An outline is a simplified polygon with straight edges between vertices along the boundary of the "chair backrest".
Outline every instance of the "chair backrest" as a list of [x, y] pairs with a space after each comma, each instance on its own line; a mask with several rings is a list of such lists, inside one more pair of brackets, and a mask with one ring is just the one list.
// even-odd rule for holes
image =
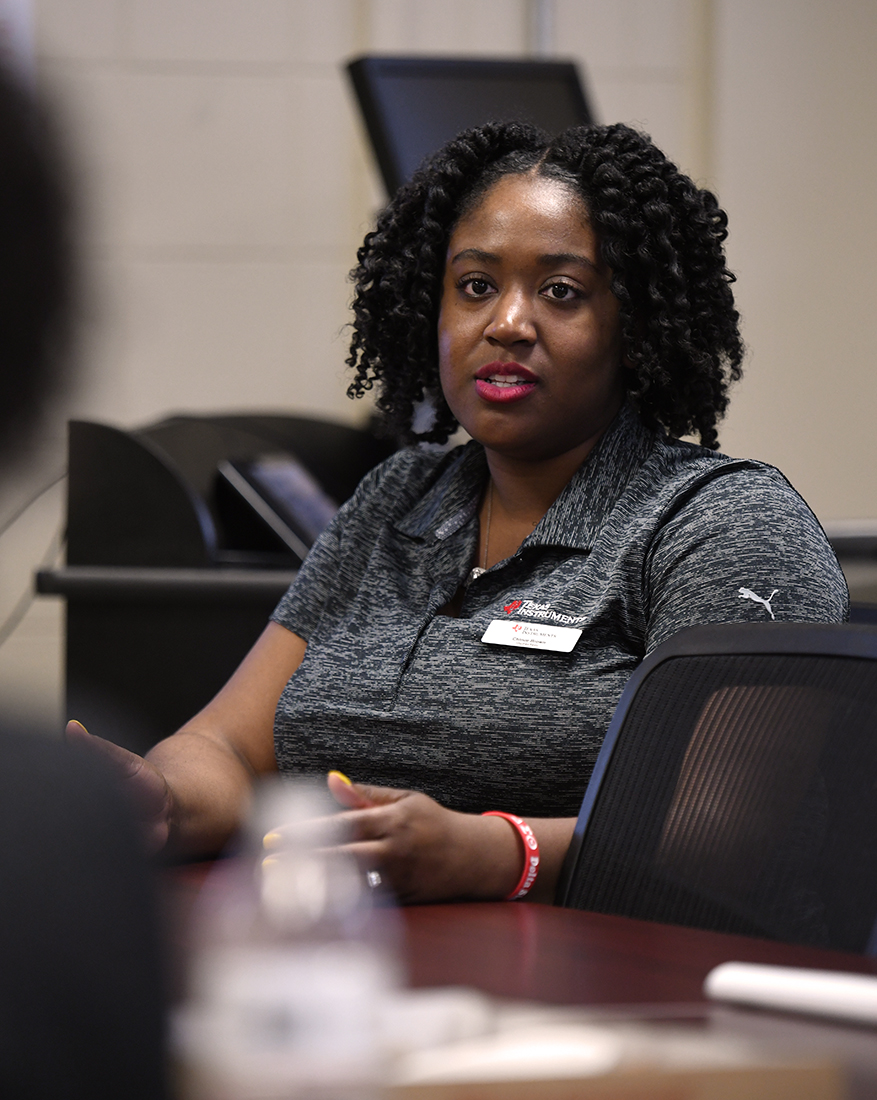
[[682, 632], [649, 655], [634, 675], [622, 695], [588, 786], [556, 896], [560, 905], [877, 955], [877, 626], [766, 623], [696, 627]]

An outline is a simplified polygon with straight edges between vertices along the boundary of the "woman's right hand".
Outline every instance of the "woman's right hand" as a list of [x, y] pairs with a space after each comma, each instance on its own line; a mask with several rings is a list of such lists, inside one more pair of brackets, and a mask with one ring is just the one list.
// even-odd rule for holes
[[131, 801], [148, 849], [152, 854], [164, 848], [168, 841], [173, 801], [170, 789], [162, 773], [147, 760], [126, 749], [100, 737], [91, 735], [80, 722], [73, 720], [66, 724], [66, 739], [68, 743], [103, 756], [122, 781]]
[[152, 746], [145, 759], [99, 737], [90, 736], [78, 721], [67, 724], [67, 740], [89, 751], [102, 754], [115, 769], [129, 793], [151, 851], [169, 848], [173, 855], [188, 858], [212, 858], [223, 849], [247, 815], [255, 777], [277, 772], [273, 736], [274, 716], [281, 693], [304, 656], [307, 641], [271, 621], [227, 684], [203, 709], [174, 733]]

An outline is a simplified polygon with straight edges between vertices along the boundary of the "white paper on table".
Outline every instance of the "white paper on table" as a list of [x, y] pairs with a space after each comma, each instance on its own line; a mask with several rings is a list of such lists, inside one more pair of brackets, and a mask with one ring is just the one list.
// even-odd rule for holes
[[877, 1025], [877, 976], [736, 962], [727, 962], [713, 969], [705, 978], [704, 991], [709, 998], [795, 1012], [808, 1013]]

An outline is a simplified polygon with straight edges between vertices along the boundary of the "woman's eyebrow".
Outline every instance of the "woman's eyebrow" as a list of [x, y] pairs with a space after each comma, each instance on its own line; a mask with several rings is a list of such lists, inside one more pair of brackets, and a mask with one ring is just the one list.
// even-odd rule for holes
[[452, 264], [461, 260], [473, 260], [485, 263], [500, 263], [501, 257], [497, 254], [474, 248], [469, 248], [461, 251], [451, 258]]
[[597, 272], [598, 268], [594, 261], [585, 255], [573, 253], [567, 253], [562, 253], [543, 254], [538, 257], [539, 264], [544, 266], [549, 267], [570, 263], [587, 268], [592, 271]]
[[[582, 254], [561, 252], [557, 253], [543, 254], [537, 257], [537, 261], [540, 266], [551, 267], [569, 263], [583, 267], [595, 272], [598, 270], [597, 265], [588, 257]], [[501, 256], [495, 253], [475, 248], [469, 248], [460, 251], [451, 257], [451, 263], [456, 263], [462, 261], [474, 261], [486, 264], [492, 263], [497, 264], [501, 262]]]

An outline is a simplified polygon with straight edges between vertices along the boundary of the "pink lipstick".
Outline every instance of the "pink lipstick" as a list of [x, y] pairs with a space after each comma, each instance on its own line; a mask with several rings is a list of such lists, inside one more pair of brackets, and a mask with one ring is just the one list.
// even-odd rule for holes
[[538, 383], [538, 377], [530, 370], [517, 363], [495, 361], [478, 369], [475, 374], [475, 384], [478, 395], [488, 401], [496, 403], [506, 403], [520, 400], [532, 392]]

